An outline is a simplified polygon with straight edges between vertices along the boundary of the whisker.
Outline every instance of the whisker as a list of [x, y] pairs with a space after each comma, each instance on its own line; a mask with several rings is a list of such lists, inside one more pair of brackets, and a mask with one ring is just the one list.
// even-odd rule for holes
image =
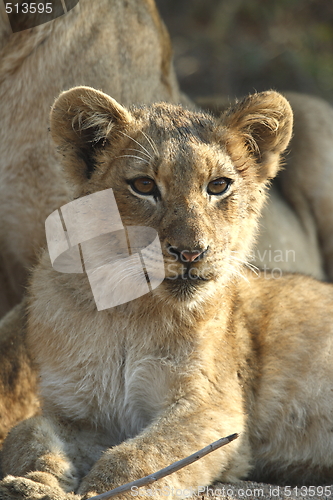
[[125, 133], [121, 131], [122, 134], [128, 138], [132, 140], [147, 153], [150, 159], [153, 159], [151, 155], [147, 149], [141, 144], [136, 140]]
[[229, 267], [229, 269], [233, 272], [235, 276], [241, 277], [243, 279], [247, 282], [249, 282], [248, 278], [242, 274], [239, 268], [238, 267], [236, 268], [230, 261], [230, 259], [233, 259], [233, 256], [229, 256], [228, 259], [227, 263]]
[[247, 262], [244, 262], [244, 265], [249, 269], [255, 274], [258, 276], [259, 276], [259, 268]]
[[149, 161], [143, 158], [133, 155], [120, 155], [122, 156], [118, 156], [114, 159], [122, 158], [126, 158], [128, 157], [135, 158], [148, 164], [149, 166]]
[[126, 151], [132, 151], [140, 153], [145, 155], [146, 156], [150, 159], [151, 159], [151, 156], [150, 156], [146, 153], [143, 151], [137, 149], [131, 148], [126, 148]]
[[230, 255], [230, 258], [235, 260], [243, 264], [258, 276], [260, 271], [258, 267], [253, 264], [249, 262], [239, 258], [233, 255]]
[[234, 275], [239, 277], [243, 279], [245, 279], [243, 280], [249, 283], [249, 281], [247, 277], [241, 273], [239, 269], [237, 269], [233, 266], [231, 266], [231, 268], [233, 271]]
[[159, 152], [155, 143], [151, 137], [142, 130], [141, 131], [141, 132], [149, 143], [153, 150], [157, 157], [158, 155], [159, 157]]
[[230, 258], [238, 262], [243, 264], [255, 274], [258, 276], [259, 274], [259, 268], [256, 266], [244, 260], [238, 258], [234, 256], [230, 256]]

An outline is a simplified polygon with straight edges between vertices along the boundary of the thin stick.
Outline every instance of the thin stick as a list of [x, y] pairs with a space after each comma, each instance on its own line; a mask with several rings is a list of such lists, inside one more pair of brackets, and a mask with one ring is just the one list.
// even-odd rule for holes
[[152, 483], [175, 472], [196, 461], [208, 454], [227, 444], [239, 437], [237, 433], [228, 436], [220, 439], [195, 453], [164, 468], [156, 472], [142, 478], [123, 485], [112, 490], [90, 498], [89, 500], [106, 500], [130, 490], [134, 487], [140, 488], [141, 487]]

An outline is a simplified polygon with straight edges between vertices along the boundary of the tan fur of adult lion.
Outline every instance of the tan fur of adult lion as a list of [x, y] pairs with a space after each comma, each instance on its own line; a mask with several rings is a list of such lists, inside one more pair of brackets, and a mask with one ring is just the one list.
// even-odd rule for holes
[[[218, 479], [231, 482], [247, 475], [254, 465], [253, 477], [313, 483], [330, 480], [333, 468], [332, 437], [332, 330], [330, 314], [333, 304], [333, 287], [296, 274], [273, 280], [247, 273], [243, 263], [252, 246], [258, 218], [265, 196], [267, 180], [277, 173], [280, 153], [286, 148], [291, 135], [292, 114], [288, 102], [274, 91], [248, 97], [227, 113], [220, 123], [208, 115], [196, 114], [164, 104], [127, 110], [109, 97], [89, 88], [78, 88], [61, 95], [54, 105], [51, 121], [52, 134], [63, 155], [66, 175], [76, 186], [75, 197], [112, 187], [124, 225], [147, 225], [158, 230], [168, 279], [151, 293], [124, 305], [98, 312], [85, 274], [65, 275], [53, 270], [46, 252], [33, 274], [29, 295], [28, 344], [40, 371], [44, 415], [25, 421], [11, 431], [3, 447], [3, 470], [9, 475], [0, 485], [1, 500], [23, 499], [28, 491], [31, 498], [70, 499], [73, 491], [86, 498], [156, 471], [225, 435], [238, 431], [240, 439], [161, 481], [151, 488], [195, 488]], [[133, 179], [148, 177], [156, 181], [155, 197], [138, 193]], [[212, 194], [211, 180], [225, 178], [233, 180], [221, 195]], [[202, 251], [200, 260], [184, 264], [178, 258], [183, 250]], [[141, 150], [142, 162], [130, 154], [134, 148]], [[186, 272], [205, 280], [180, 278]]]
[[[169, 36], [158, 14], [153, 0], [80, 0], [79, 4], [65, 16], [35, 28], [12, 34], [5, 11], [4, 3], [0, 1], [0, 98], [1, 104], [0, 155], [1, 159], [0, 176], [0, 317], [21, 299], [28, 269], [36, 260], [36, 255], [45, 242], [44, 223], [47, 216], [65, 201], [68, 189], [64, 183], [57, 158], [47, 130], [50, 108], [61, 91], [77, 85], [90, 85], [108, 93], [125, 105], [158, 101], [178, 102], [180, 98], [171, 60], [172, 55]], [[22, 15], [22, 29], [25, 28], [26, 15]]]

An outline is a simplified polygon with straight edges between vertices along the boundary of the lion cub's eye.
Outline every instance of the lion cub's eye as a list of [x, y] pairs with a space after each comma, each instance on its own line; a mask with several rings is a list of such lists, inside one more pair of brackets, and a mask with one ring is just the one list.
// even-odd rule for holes
[[138, 193], [144, 195], [156, 195], [157, 191], [157, 186], [155, 182], [151, 179], [147, 177], [143, 177], [141, 178], [137, 178], [130, 182], [131, 187]]
[[223, 177], [222, 177], [212, 181], [208, 184], [207, 189], [208, 194], [213, 195], [220, 195], [225, 193], [228, 189], [231, 184], [231, 180]]

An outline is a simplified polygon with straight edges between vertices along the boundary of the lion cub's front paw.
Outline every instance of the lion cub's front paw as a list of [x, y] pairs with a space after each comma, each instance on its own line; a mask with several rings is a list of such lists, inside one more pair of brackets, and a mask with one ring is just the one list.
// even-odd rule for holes
[[72, 492], [76, 490], [79, 484], [76, 468], [74, 466], [68, 459], [52, 454], [44, 455], [37, 460], [36, 465], [37, 470], [26, 475], [26, 477], [40, 483], [53, 487], [59, 487], [66, 492]]
[[52, 486], [47, 485], [37, 482], [25, 477], [20, 477], [8, 476], [0, 482], [0, 499], [3, 500], [66, 500], [79, 500], [80, 497], [70, 493], [66, 493], [57, 486], [56, 485]]

